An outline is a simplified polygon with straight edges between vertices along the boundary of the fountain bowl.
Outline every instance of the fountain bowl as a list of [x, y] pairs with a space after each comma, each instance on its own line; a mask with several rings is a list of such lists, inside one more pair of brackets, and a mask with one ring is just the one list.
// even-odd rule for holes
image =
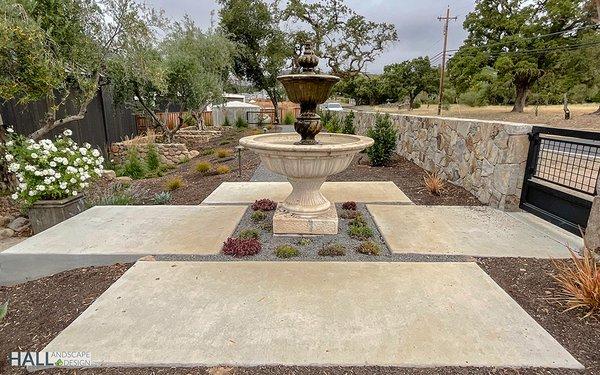
[[[285, 224], [295, 220], [290, 226], [295, 228], [293, 233], [324, 234], [337, 234], [337, 216], [334, 205], [321, 194], [320, 189], [328, 176], [341, 172], [347, 168], [356, 154], [368, 147], [372, 146], [374, 142], [371, 138], [356, 135], [323, 133], [317, 134], [316, 139], [320, 144], [312, 145], [297, 145], [300, 137], [297, 133], [270, 133], [245, 137], [239, 140], [242, 146], [257, 153], [266, 167], [273, 172], [286, 176], [293, 188], [291, 194], [282, 202], [278, 206], [278, 211], [274, 220], [274, 233], [290, 233], [285, 225], [277, 225], [278, 213], [281, 222]], [[327, 222], [328, 228], [321, 227], [310, 220], [324, 216], [329, 217], [335, 217], [335, 228], [331, 221]], [[298, 226], [298, 222], [306, 223], [304, 231]]]
[[316, 105], [325, 102], [328, 98], [332, 88], [340, 79], [339, 77], [331, 75], [321, 74], [290, 74], [279, 76], [277, 79], [282, 83], [286, 90], [289, 100], [296, 103], [308, 103], [316, 107]]

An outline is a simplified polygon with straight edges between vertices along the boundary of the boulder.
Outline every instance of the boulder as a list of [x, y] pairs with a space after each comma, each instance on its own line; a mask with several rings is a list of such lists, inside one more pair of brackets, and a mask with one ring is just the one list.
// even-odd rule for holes
[[116, 181], [120, 183], [120, 184], [127, 185], [132, 184], [130, 183], [134, 180], [130, 177], [126, 176], [121, 176], [116, 178]]
[[30, 224], [29, 220], [27, 218], [23, 217], [19, 217], [15, 219], [6, 227], [18, 233], [23, 231], [29, 228]]
[[8, 216], [0, 216], [0, 227], [5, 227], [14, 219]]
[[595, 196], [592, 207], [585, 234], [585, 242], [587, 247], [592, 250], [600, 254], [600, 196]]
[[13, 235], [14, 237], [15, 232], [14, 230], [7, 228], [1, 228], [0, 231], [0, 240], [12, 237]]
[[113, 180], [117, 178], [116, 173], [114, 170], [107, 170], [109, 169], [102, 171], [102, 175], [105, 179], [106, 178], [110, 180]]

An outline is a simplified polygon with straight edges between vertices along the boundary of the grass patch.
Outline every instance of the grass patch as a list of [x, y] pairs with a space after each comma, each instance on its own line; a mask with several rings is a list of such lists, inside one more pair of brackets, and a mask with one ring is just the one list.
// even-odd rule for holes
[[381, 251], [381, 247], [376, 243], [372, 241], [368, 240], [370, 241], [365, 241], [360, 244], [357, 250], [359, 253], [367, 255], [373, 255], [375, 256], [380, 255]]
[[196, 164], [195, 169], [197, 172], [205, 174], [209, 172], [212, 168], [212, 164], [208, 162], [198, 162], [200, 163]]
[[165, 184], [165, 189], [168, 191], [173, 191], [178, 189], [184, 186], [184, 181], [179, 175], [168, 180]]
[[346, 247], [343, 245], [339, 243], [332, 243], [325, 245], [318, 251], [318, 255], [321, 256], [344, 256], [346, 253]]
[[278, 246], [275, 250], [275, 255], [279, 258], [288, 258], [295, 257], [300, 255], [298, 249], [290, 245], [280, 245], [282, 246]]
[[218, 165], [215, 170], [217, 174], [221, 175], [226, 174], [231, 172], [231, 168], [229, 166], [225, 165]]

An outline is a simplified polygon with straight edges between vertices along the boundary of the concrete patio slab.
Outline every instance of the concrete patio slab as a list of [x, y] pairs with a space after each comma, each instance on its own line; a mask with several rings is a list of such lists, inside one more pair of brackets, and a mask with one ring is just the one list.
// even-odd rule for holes
[[137, 254], [141, 255], [172, 254], [196, 254], [203, 255], [219, 253], [222, 244], [233, 232], [247, 207], [241, 206], [96, 206], [80, 214], [5, 250], [2, 254], [69, 254], [78, 255]]
[[439, 254], [500, 257], [569, 258], [569, 252], [564, 244], [565, 239], [552, 230], [546, 230], [541, 226], [535, 227], [505, 212], [488, 207], [425, 206], [366, 205], [387, 244], [393, 253]]
[[138, 262], [46, 347], [44, 351], [89, 351], [95, 366], [106, 366], [285, 365], [338, 365], [556, 367], [581, 368], [580, 364], [474, 263], [411, 263], [285, 262]]
[[[409, 198], [391, 181], [385, 181], [367, 182], [361, 181], [359, 182], [325, 182], [321, 190], [325, 197], [333, 202], [354, 201], [364, 203], [395, 203], [412, 204]], [[249, 204], [261, 198], [268, 198], [280, 203], [290, 194], [292, 187], [288, 182], [224, 182], [207, 197], [202, 203], [207, 205], [230, 204]]]

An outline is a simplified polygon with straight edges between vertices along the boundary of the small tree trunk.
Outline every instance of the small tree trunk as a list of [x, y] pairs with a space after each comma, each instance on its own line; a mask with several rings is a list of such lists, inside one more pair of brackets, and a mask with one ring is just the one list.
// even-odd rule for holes
[[568, 103], [567, 94], [564, 94], [563, 101], [563, 108], [565, 120], [569, 120], [571, 117], [571, 113], [568, 107]]
[[529, 89], [528, 85], [524, 84], [517, 84], [516, 91], [516, 97], [514, 106], [512, 110], [512, 112], [519, 113], [523, 113], [524, 108], [525, 108], [527, 96]]
[[274, 116], [275, 124], [279, 125], [280, 124], [279, 111], [279, 105], [276, 94], [273, 94], [269, 96], [274, 107]]
[[411, 110], [414, 108], [414, 104], [415, 98], [411, 96], [409, 96], [409, 110], [413, 111]]

